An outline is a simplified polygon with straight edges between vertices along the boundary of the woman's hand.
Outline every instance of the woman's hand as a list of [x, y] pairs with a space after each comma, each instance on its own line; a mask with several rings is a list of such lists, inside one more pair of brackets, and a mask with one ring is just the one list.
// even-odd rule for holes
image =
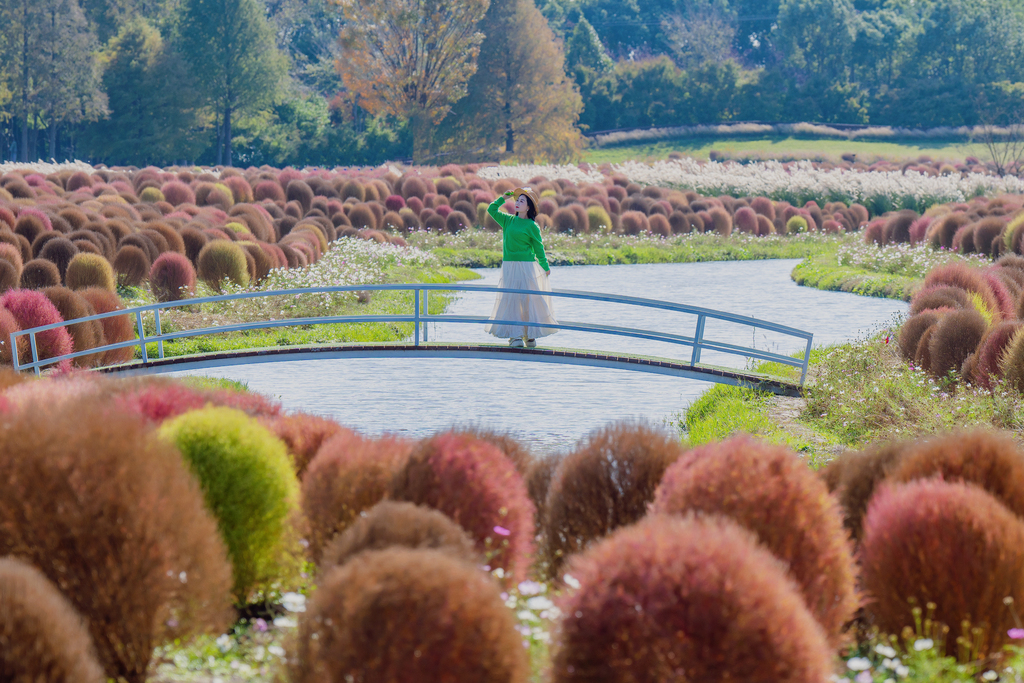
[[546, 276], [550, 276], [551, 272], [550, 270], [545, 270], [547, 271], [544, 271]]
[[509, 190], [505, 192], [502, 196], [506, 197], [510, 197], [514, 196], [514, 192], [513, 190]]

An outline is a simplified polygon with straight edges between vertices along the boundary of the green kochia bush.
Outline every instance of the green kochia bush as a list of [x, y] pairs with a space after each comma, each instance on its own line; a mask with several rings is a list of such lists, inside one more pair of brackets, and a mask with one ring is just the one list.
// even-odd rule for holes
[[757, 538], [734, 523], [719, 517], [682, 517], [658, 515], [616, 532], [573, 560], [568, 570], [577, 587], [557, 604], [563, 616], [556, 632], [556, 645], [551, 680], [555, 683], [578, 681], [621, 683], [668, 681], [749, 681], [780, 683], [821, 683], [831, 674], [833, 657], [823, 632], [809, 612], [781, 562], [757, 543]]
[[245, 251], [235, 243], [225, 240], [214, 240], [202, 248], [197, 259], [197, 266], [198, 276], [212, 288], [219, 291], [225, 279], [241, 286], [247, 285], [250, 280]]
[[244, 604], [255, 597], [257, 591], [268, 588], [278, 579], [286, 578], [291, 562], [293, 526], [298, 506], [299, 488], [284, 444], [262, 425], [239, 410], [221, 407], [208, 407], [181, 415], [165, 423], [159, 430], [160, 436], [178, 447], [201, 484], [207, 505], [217, 519], [220, 532], [228, 549], [234, 572], [233, 594], [237, 603]]

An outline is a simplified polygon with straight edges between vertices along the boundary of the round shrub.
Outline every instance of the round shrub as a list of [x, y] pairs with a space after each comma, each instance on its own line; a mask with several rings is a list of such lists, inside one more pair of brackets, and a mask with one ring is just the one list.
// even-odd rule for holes
[[[23, 330], [59, 322], [63, 320], [58, 310], [42, 292], [28, 289], [17, 289], [6, 292], [0, 298], [0, 306], [8, 310], [13, 316], [19, 328]], [[38, 356], [40, 360], [68, 354], [73, 351], [72, 337], [64, 326], [36, 334]]]
[[904, 322], [900, 329], [899, 338], [899, 344], [902, 357], [908, 362], [913, 362], [919, 342], [925, 331], [936, 323], [940, 319], [940, 315], [931, 311], [926, 311], [912, 316]]
[[324, 442], [342, 432], [351, 433], [332, 419], [302, 412], [283, 415], [277, 415], [264, 420], [263, 424], [285, 443], [287, 449], [297, 476], [301, 479], [310, 463], [317, 454]]
[[445, 218], [445, 226], [447, 231], [452, 234], [455, 234], [473, 226], [466, 215], [460, 211], [453, 211]]
[[922, 288], [928, 288], [943, 285], [959, 288], [978, 295], [984, 308], [994, 315], [998, 315], [999, 309], [998, 302], [989, 285], [980, 271], [963, 263], [950, 263], [931, 269], [925, 278]]
[[320, 567], [321, 574], [343, 564], [359, 553], [386, 549], [395, 546], [413, 549], [438, 550], [474, 566], [481, 564], [483, 559], [476, 549], [472, 540], [465, 530], [445, 515], [433, 509], [402, 502], [382, 501], [362, 514], [353, 524], [335, 538], [325, 549]]
[[240, 176], [231, 176], [226, 178], [222, 179], [222, 184], [226, 186], [231, 191], [232, 199], [235, 204], [248, 203], [252, 203], [254, 200], [253, 190], [246, 179]]
[[803, 216], [795, 215], [788, 219], [785, 223], [785, 234], [796, 234], [808, 232], [809, 228], [807, 220]]
[[873, 445], [863, 451], [847, 451], [835, 459], [821, 472], [823, 479], [831, 492], [836, 496], [843, 510], [844, 526], [853, 540], [858, 543], [862, 536], [862, 520], [876, 488], [900, 463], [913, 442], [893, 442]]
[[975, 252], [973, 235], [974, 236], [975, 224], [969, 224], [960, 228], [953, 237], [952, 250], [962, 254], [969, 254]]
[[718, 207], [714, 207], [708, 212], [713, 222], [713, 228], [719, 235], [727, 237], [731, 234], [733, 227], [733, 221], [731, 216], [725, 209]]
[[[134, 340], [136, 336], [135, 331], [135, 323], [129, 315], [105, 317], [98, 321], [102, 327], [104, 341], [109, 345]], [[96, 314], [107, 313], [124, 309], [124, 305], [115, 293], [103, 288], [92, 287], [76, 291], [80, 296], [88, 302]], [[137, 347], [127, 347], [104, 351], [98, 365], [109, 365], [130, 361], [134, 356]]]
[[227, 280], [239, 286], [245, 287], [250, 281], [245, 251], [235, 243], [223, 240], [215, 240], [207, 244], [199, 253], [197, 271], [199, 277], [212, 289], [220, 291], [223, 281]]
[[9, 290], [14, 289], [19, 287], [21, 272], [18, 268], [9, 261], [5, 259], [0, 258], [0, 294]]
[[651, 233], [662, 237], [670, 237], [672, 234], [672, 229], [667, 217], [661, 214], [652, 214], [649, 218], [649, 224]]
[[55, 231], [45, 231], [47, 232], [42, 232], [33, 240], [31, 245], [33, 257], [38, 258], [41, 251], [45, 244], [52, 240], [62, 238], [62, 234]]
[[639, 211], [625, 211], [621, 217], [621, 232], [627, 235], [633, 235], [648, 234], [650, 231], [649, 221], [646, 215]]
[[251, 260], [250, 276], [251, 280], [258, 283], [263, 281], [274, 267], [274, 263], [271, 259], [270, 255], [259, 245], [251, 242], [240, 242], [239, 244], [247, 253]]
[[825, 485], [796, 454], [786, 448], [757, 442], [746, 436], [738, 436], [718, 444], [711, 444], [694, 449], [668, 469], [656, 494], [652, 512], [721, 514], [732, 519], [753, 532], [764, 546], [787, 565], [811, 612], [823, 627], [829, 640], [838, 644], [844, 625], [853, 615], [858, 605], [852, 553], [838, 506]]
[[898, 212], [891, 216], [885, 224], [883, 230], [883, 242], [886, 244], [905, 244], [910, 242], [910, 229], [913, 224], [918, 218], [916, 212], [906, 210]]
[[992, 244], [996, 237], [1000, 237], [1007, 224], [1003, 219], [995, 217], [991, 217], [980, 220], [975, 226], [973, 234], [974, 246], [974, 252], [992, 256]]
[[39, 258], [50, 261], [56, 265], [63, 281], [68, 267], [71, 261], [78, 252], [77, 248], [71, 241], [63, 237], [48, 241], [39, 252]]
[[494, 445], [456, 433], [446, 433], [424, 440], [416, 446], [403, 467], [395, 475], [390, 484], [389, 497], [395, 500], [409, 502], [434, 508], [446, 514], [470, 533], [478, 550], [487, 556], [490, 567], [500, 568], [513, 577], [522, 577], [529, 567], [534, 533], [534, 511], [522, 479], [511, 462]]
[[964, 620], [982, 631], [962, 634], [978, 645], [977, 657], [997, 652], [1008, 642], [1007, 631], [1017, 625], [1003, 598], [1012, 598], [1017, 605], [1024, 597], [1024, 524], [993, 497], [977, 486], [931, 479], [896, 486], [884, 486], [872, 500], [864, 520], [864, 534], [860, 554], [864, 589], [872, 598], [866, 607], [870, 621], [884, 633], [900, 633], [906, 627], [915, 628], [914, 606], [936, 605], [930, 619], [948, 627], [957, 635]]
[[117, 275], [117, 280], [120, 285], [136, 287], [142, 284], [148, 275], [151, 268], [149, 255], [141, 248], [128, 243], [119, 248], [113, 263], [113, 268]]
[[286, 196], [282, 187], [278, 182], [271, 180], [264, 180], [257, 183], [253, 190], [254, 200], [260, 202], [267, 200], [275, 202], [286, 202]]
[[300, 619], [295, 656], [291, 660], [290, 680], [296, 683], [316, 683], [323, 680], [392, 683], [407, 681], [473, 681], [477, 683], [526, 683], [530, 674], [526, 654], [511, 611], [506, 608], [497, 585], [477, 569], [440, 551], [395, 548], [362, 553], [327, 574]]
[[366, 439], [348, 430], [344, 430], [325, 441], [309, 465], [302, 479], [302, 504], [309, 527], [308, 554], [312, 562], [319, 563], [324, 549], [334, 536], [346, 529], [366, 510], [380, 502], [388, 492], [392, 478], [405, 464], [412, 446], [405, 440], [389, 437]]
[[139, 194], [140, 201], [150, 203], [155, 203], [165, 201], [165, 197], [159, 189], [155, 187], [145, 187]]
[[566, 594], [558, 604], [562, 617], [556, 629], [551, 681], [558, 683], [583, 680], [622, 683], [637, 681], [768, 681], [809, 683], [827, 680], [833, 666], [833, 653], [780, 562], [758, 544], [751, 534], [725, 519], [658, 516], [620, 530], [574, 560], [569, 570], [580, 588]]
[[349, 209], [347, 216], [353, 228], [363, 228], [376, 229], [377, 224], [375, 215], [367, 204], [358, 204]]
[[31, 244], [40, 234], [49, 230], [42, 217], [35, 213], [24, 212], [18, 216], [14, 230], [15, 234], [23, 235]]
[[735, 212], [734, 219], [735, 227], [742, 233], [756, 234], [758, 226], [757, 213], [751, 207], [742, 207]]
[[22, 289], [41, 289], [46, 287], [60, 285], [61, 281], [60, 274], [56, 265], [49, 261], [41, 259], [32, 259], [26, 263], [21, 273], [19, 283]]
[[155, 644], [201, 632], [218, 632], [230, 622], [229, 599], [230, 569], [214, 523], [205, 509], [199, 489], [176, 451], [154, 439], [148, 427], [136, 416], [108, 408], [104, 401], [90, 394], [56, 403], [44, 396], [24, 403], [0, 428], [0, 555], [13, 555], [32, 564], [51, 580], [85, 620], [107, 677], [134, 683], [145, 681]]
[[286, 197], [288, 202], [296, 201], [301, 205], [304, 215], [310, 211], [314, 194], [312, 190], [308, 184], [302, 180], [295, 179], [289, 182], [286, 189]]
[[556, 210], [551, 218], [553, 227], [557, 232], [561, 233], [574, 234], [580, 232], [577, 219], [576, 213], [567, 207], [563, 207]]
[[666, 469], [682, 455], [683, 451], [678, 439], [667, 433], [643, 424], [618, 423], [595, 431], [582, 440], [573, 451], [562, 460], [553, 476], [545, 503], [544, 554], [552, 577], [557, 577], [566, 558], [620, 527], [635, 523], [645, 515]]
[[68, 288], [75, 290], [91, 287], [99, 287], [112, 291], [116, 289], [114, 270], [111, 265], [103, 256], [87, 253], [79, 253], [73, 257], [68, 266], [65, 276], [65, 281]]
[[192, 227], [186, 227], [181, 230], [181, 236], [185, 251], [184, 253], [193, 264], [197, 263], [199, 254], [204, 246], [209, 242], [209, 239], [204, 233], [197, 229]]
[[0, 642], [5, 643], [0, 653], [0, 669], [8, 681], [32, 681], [101, 683], [105, 680], [87, 629], [80, 616], [49, 580], [30, 564], [11, 558], [0, 558]]
[[[85, 299], [69, 288], [58, 286], [41, 290], [44, 295], [53, 303], [63, 320], [68, 321], [67, 329], [72, 339], [74, 352], [79, 352], [105, 345], [102, 326], [98, 320], [75, 323], [69, 322], [96, 314], [93, 309]], [[99, 353], [76, 357], [71, 363], [79, 367], [91, 367], [98, 363], [102, 357]]]
[[14, 245], [4, 242], [0, 242], [0, 259], [4, 260], [11, 264], [19, 275], [24, 265], [20, 249]]
[[179, 449], [200, 483], [208, 507], [216, 519], [233, 565], [234, 580], [232, 590], [236, 603], [245, 604], [260, 590], [283, 578], [288, 572], [292, 525], [298, 506], [298, 485], [283, 443], [264, 427], [240, 410], [223, 407], [208, 407], [186, 413], [164, 423], [159, 430], [159, 436]]
[[399, 195], [389, 195], [385, 200], [385, 206], [388, 211], [398, 212], [406, 206], [405, 200]]
[[951, 311], [945, 315], [933, 326], [929, 341], [929, 350], [930, 364], [927, 369], [937, 378], [944, 378], [951, 372], [959, 372], [964, 360], [976, 350], [987, 329], [986, 323], [982, 315], [972, 308]]
[[967, 291], [958, 287], [942, 285], [938, 285], [920, 289], [912, 298], [910, 311], [912, 316], [925, 311], [946, 308], [960, 309], [971, 307], [971, 301]]
[[977, 363], [972, 377], [968, 378], [984, 388], [991, 389], [1001, 374], [1000, 363], [1008, 347], [1014, 336], [1023, 327], [1019, 321], [1005, 321], [989, 329], [979, 344], [977, 351]]
[[196, 280], [196, 274], [191, 262], [186, 256], [175, 252], [165, 252], [153, 264], [149, 277], [150, 286], [156, 299], [161, 302], [176, 301], [192, 296], [195, 290]]
[[160, 251], [151, 237], [142, 232], [129, 234], [118, 242], [119, 247], [130, 245], [138, 247], [146, 253], [150, 263], [159, 256]]
[[497, 431], [478, 425], [455, 429], [456, 433], [486, 442], [498, 448], [513, 464], [522, 477], [526, 477], [535, 460], [534, 456], [522, 442], [514, 438], [510, 433]]
[[1019, 391], [1024, 391], [1024, 332], [1017, 332], [1011, 337], [999, 362], [1002, 378], [1007, 386], [1015, 388]]
[[175, 206], [183, 204], [196, 204], [195, 192], [186, 184], [178, 180], [174, 180], [166, 183], [161, 187], [160, 191], [166, 201]]

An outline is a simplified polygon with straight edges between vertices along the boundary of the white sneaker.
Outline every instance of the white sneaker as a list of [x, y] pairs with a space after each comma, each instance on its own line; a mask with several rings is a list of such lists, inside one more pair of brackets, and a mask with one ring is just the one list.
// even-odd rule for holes
[[524, 348], [524, 342], [522, 338], [516, 337], [509, 340], [509, 346], [513, 348]]
[[537, 344], [536, 339], [527, 339], [526, 342], [526, 348], [536, 348]]

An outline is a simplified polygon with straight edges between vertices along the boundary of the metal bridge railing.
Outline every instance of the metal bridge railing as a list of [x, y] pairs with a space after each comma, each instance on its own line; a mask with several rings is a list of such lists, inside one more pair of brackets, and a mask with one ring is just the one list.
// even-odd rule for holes
[[[813, 337], [812, 333], [754, 318], [690, 305], [629, 296], [560, 289], [541, 293], [546, 296], [629, 305], [695, 315], [696, 323], [693, 334], [673, 334], [660, 331], [592, 323], [561, 321], [553, 325], [529, 321], [495, 320], [482, 316], [429, 313], [429, 295], [431, 291], [538, 294], [537, 290], [527, 290], [468, 284], [388, 284], [306, 288], [222, 295], [146, 305], [13, 332], [10, 337], [14, 370], [40, 370], [44, 367], [79, 357], [127, 347], [138, 347], [144, 364], [151, 360], [146, 344], [156, 343], [158, 358], [164, 358], [164, 341], [231, 332], [297, 326], [344, 323], [397, 322], [413, 323], [413, 343], [417, 346], [428, 341], [427, 323], [497, 324], [524, 325], [587, 332], [659, 341], [691, 348], [689, 364], [695, 366], [700, 363], [702, 352], [713, 351], [801, 368], [800, 386], [805, 382]], [[364, 291], [413, 291], [413, 310], [408, 314], [324, 316], [279, 319], [221, 325], [167, 333], [162, 332], [161, 314], [169, 309], [238, 300], [265, 299], [302, 295]], [[116, 343], [40, 360], [37, 337], [40, 333], [69, 325], [125, 315], [134, 317], [138, 339]], [[793, 337], [804, 342], [803, 358], [797, 358], [760, 349], [707, 339], [704, 335], [707, 320], [719, 320]], [[32, 361], [21, 363], [17, 345], [18, 337], [28, 336]], [[153, 314], [155, 334], [147, 335], [144, 326], [143, 314]]]

